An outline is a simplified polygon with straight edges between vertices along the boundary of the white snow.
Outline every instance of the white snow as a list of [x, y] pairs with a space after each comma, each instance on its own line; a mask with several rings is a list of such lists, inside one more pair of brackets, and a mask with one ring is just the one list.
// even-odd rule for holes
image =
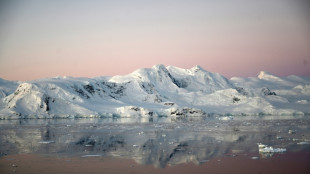
[[279, 153], [286, 152], [286, 149], [284, 148], [273, 148], [272, 146], [268, 146], [260, 143], [258, 144], [259, 152], [262, 153]]
[[21, 82], [11, 81], [5, 80], [1, 78], [0, 79], [0, 98], [6, 97], [8, 95], [14, 92], [17, 87]]
[[263, 71], [259, 72], [259, 73], [257, 77], [260, 79], [267, 80], [269, 80], [282, 81], [282, 79], [276, 76], [271, 74], [271, 73]]
[[46, 144], [55, 143], [55, 141], [41, 141], [38, 143], [42, 144]]
[[225, 116], [223, 117], [219, 117], [219, 120], [225, 120], [225, 121], [229, 120], [233, 120], [233, 117], [231, 116]]
[[259, 73], [258, 77], [243, 78], [235, 77], [229, 80], [217, 73], [208, 72], [199, 66], [196, 66], [190, 69], [184, 69], [172, 66], [156, 65], [151, 68], [139, 69], [130, 74], [122, 76], [86, 78], [61, 77], [41, 79], [33, 81], [23, 82], [13, 82], [0, 79], [0, 119], [37, 118], [62, 118], [85, 117], [157, 117], [161, 116], [194, 117], [206, 115], [218, 115], [222, 116], [241, 115], [304, 115], [310, 113], [310, 78], [306, 77], [290, 76], [281, 78], [263, 71]]
[[310, 143], [306, 141], [302, 142], [299, 142], [296, 144], [301, 145], [309, 145]]

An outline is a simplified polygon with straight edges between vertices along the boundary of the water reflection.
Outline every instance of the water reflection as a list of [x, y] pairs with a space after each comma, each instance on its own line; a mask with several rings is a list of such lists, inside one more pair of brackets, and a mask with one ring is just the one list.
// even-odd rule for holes
[[[276, 147], [285, 148], [289, 151], [310, 151], [309, 144], [300, 142], [309, 142], [310, 138], [310, 119], [306, 117], [295, 117], [236, 117], [232, 120], [223, 121], [215, 117], [209, 118], [176, 119], [167, 117], [150, 120], [149, 118], [137, 119], [132, 119], [128, 118], [124, 119], [82, 119], [30, 120], [4, 120], [0, 121], [0, 149], [1, 155], [21, 153], [30, 153], [56, 155], [63, 155], [87, 157], [96, 156], [102, 156], [133, 159], [140, 164], [149, 164], [162, 168], [168, 165], [174, 165], [191, 162], [197, 164], [203, 163], [213, 158], [225, 155], [258, 154], [258, 150], [257, 143], [261, 143]], [[260, 158], [272, 157], [272, 153], [260, 154]], [[294, 130], [296, 133], [290, 135], [289, 130]]]

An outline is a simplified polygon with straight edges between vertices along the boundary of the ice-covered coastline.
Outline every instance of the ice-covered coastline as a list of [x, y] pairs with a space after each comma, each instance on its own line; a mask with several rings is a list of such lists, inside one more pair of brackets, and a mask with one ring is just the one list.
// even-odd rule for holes
[[152, 118], [165, 116], [180, 117], [225, 116], [223, 119], [238, 115], [242, 116], [247, 115], [310, 115], [310, 77], [301, 77], [297, 76], [279, 77], [263, 71], [259, 73], [257, 77], [244, 78], [236, 77], [228, 79], [217, 73], [209, 72], [198, 66], [188, 69], [184, 69], [171, 66], [156, 65], [151, 68], [139, 69], [130, 74], [122, 76], [87, 78], [61, 77], [49, 78], [23, 82], [17, 82], [0, 79], [0, 119], [39, 118], [65, 118], [88, 117], [143, 117]]

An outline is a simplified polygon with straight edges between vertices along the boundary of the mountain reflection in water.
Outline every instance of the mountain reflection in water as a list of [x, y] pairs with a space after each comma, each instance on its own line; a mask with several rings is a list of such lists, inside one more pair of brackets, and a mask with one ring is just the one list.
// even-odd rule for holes
[[147, 118], [137, 119], [129, 119], [124, 118], [118, 119], [56, 119], [46, 120], [42, 119], [34, 120], [0, 120], [0, 150], [1, 156], [8, 154], [18, 154], [22, 153], [55, 155], [88, 157], [97, 156], [133, 159], [140, 164], [150, 164], [162, 168], [168, 165], [175, 165], [185, 163], [201, 164], [216, 157], [220, 157], [224, 155], [256, 154], [261, 158], [272, 157], [273, 153], [262, 154], [258, 155], [258, 148], [257, 143], [262, 143], [272, 147], [286, 148], [288, 152], [295, 151], [293, 152], [301, 151], [310, 152], [310, 147], [309, 143], [310, 137], [310, 118], [303, 116], [298, 117], [292, 116], [281, 116], [277, 117], [271, 116], [260, 117], [240, 116], [230, 120], [221, 120], [215, 117], [179, 119], [175, 119], [168, 117], [159, 118], [156, 120], [151, 120]]

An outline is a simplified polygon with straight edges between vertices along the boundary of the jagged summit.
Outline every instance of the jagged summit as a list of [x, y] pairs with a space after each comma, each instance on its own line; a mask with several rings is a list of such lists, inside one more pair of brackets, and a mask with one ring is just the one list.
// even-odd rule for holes
[[190, 69], [195, 72], [201, 71], [208, 72], [200, 66], [198, 65], [195, 66]]
[[296, 77], [280, 78], [264, 71], [260, 72], [257, 78], [232, 78], [230, 81], [220, 74], [206, 71], [201, 66], [195, 66], [189, 69], [185, 69], [173, 66], [166, 66], [159, 64], [149, 68], [145, 68], [139, 69], [127, 75], [121, 76], [89, 78], [76, 77], [58, 78], [49, 78], [25, 82], [13, 82], [0, 79], [0, 119], [37, 118], [58, 118], [87, 117], [146, 117], [169, 116], [179, 117], [200, 116], [209, 114], [214, 115], [223, 115], [227, 114], [232, 115], [249, 114], [247, 115], [268, 114], [306, 114], [310, 113], [310, 109], [309, 105], [310, 99], [310, 78], [298, 78]]
[[165, 70], [166, 68], [166, 66], [162, 64], [157, 64], [155, 65], [151, 68], [158, 70]]

